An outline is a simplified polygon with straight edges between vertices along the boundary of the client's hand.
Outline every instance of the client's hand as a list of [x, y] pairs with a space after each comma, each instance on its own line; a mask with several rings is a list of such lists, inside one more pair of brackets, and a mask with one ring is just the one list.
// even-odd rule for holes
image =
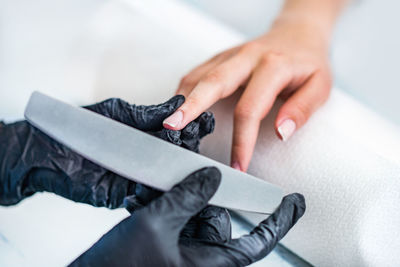
[[262, 222], [249, 234], [237, 239], [231, 239], [231, 228], [229, 215], [225, 209], [214, 207], [206, 207], [209, 200], [215, 193], [220, 183], [221, 175], [217, 168], [209, 167], [193, 173], [169, 191], [115, 226], [87, 251], [73, 262], [71, 266], [244, 266], [259, 260], [268, 255], [277, 243], [291, 228], [305, 212], [305, 202], [303, 196], [299, 194], [293, 194], [285, 197], [279, 207], [269, 218]]
[[[177, 130], [181, 129], [216, 102], [231, 95], [240, 88], [244, 89], [234, 111], [234, 123], [231, 162], [231, 166], [242, 171], [246, 171], [249, 165], [257, 138], [261, 120], [268, 114], [279, 95], [285, 102], [280, 109], [275, 121], [275, 129], [280, 139], [286, 140], [307, 121], [317, 108], [325, 102], [328, 97], [331, 86], [331, 74], [329, 64], [329, 39], [330, 32], [320, 20], [312, 21], [318, 11], [311, 14], [304, 14], [303, 10], [298, 14], [285, 14], [279, 17], [268, 33], [258, 38], [239, 46], [232, 48], [217, 55], [195, 68], [182, 79], [176, 93], [184, 95], [186, 99], [185, 103], [172, 115], [164, 121], [164, 126], [170, 129]], [[301, 5], [300, 1], [289, 1], [295, 5]]]
[[[75, 153], [66, 147], [55, 141], [35, 128], [25, 121], [21, 121], [11, 124], [0, 124], [0, 205], [12, 205], [37, 192], [44, 191], [52, 192], [74, 201], [86, 203], [96, 206], [104, 206], [110, 208], [117, 208], [123, 205], [124, 199], [128, 198], [131, 210], [147, 204], [155, 192], [143, 186], [115, 174], [97, 165]], [[199, 141], [203, 136], [212, 132], [214, 125], [214, 119], [211, 113], [203, 113], [192, 123], [180, 131], [173, 131], [162, 128], [162, 121], [176, 110], [184, 101], [183, 96], [175, 96], [163, 104], [150, 106], [139, 106], [131, 105], [119, 99], [110, 99], [98, 104], [86, 107], [88, 109], [146, 132], [193, 151], [198, 151]]]

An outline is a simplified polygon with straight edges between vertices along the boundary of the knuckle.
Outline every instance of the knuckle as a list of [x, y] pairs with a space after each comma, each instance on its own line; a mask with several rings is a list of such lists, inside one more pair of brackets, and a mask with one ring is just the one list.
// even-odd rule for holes
[[216, 70], [207, 74], [202, 81], [205, 84], [212, 90], [214, 95], [219, 98], [223, 97], [223, 95], [227, 86], [226, 87], [226, 82], [224, 78], [224, 76], [221, 71], [217, 70]]
[[180, 83], [179, 87], [182, 88], [186, 88], [194, 86], [195, 82], [191, 76], [189, 75], [184, 76], [180, 81]]
[[317, 89], [319, 89], [318, 92], [319, 99], [321, 100], [321, 103], [325, 102], [329, 97], [333, 83], [332, 76], [330, 72], [328, 71], [321, 71], [323, 70], [315, 72], [318, 74], [316, 74], [318, 78], [320, 81], [321, 86]]
[[234, 115], [235, 119], [240, 121], [247, 120], [254, 120], [259, 119], [259, 117], [258, 115], [250, 105], [239, 105], [235, 108], [234, 113]]
[[192, 96], [188, 97], [185, 103], [186, 106], [189, 107], [196, 107], [200, 106], [201, 102], [199, 98], [195, 96]]
[[261, 67], [269, 68], [273, 70], [278, 76], [280, 79], [285, 80], [289, 79], [292, 75], [292, 67], [290, 66], [288, 58], [282, 54], [277, 52], [268, 52], [261, 56], [260, 61], [259, 63]]
[[223, 76], [220, 71], [216, 70], [212, 71], [205, 75], [204, 81], [208, 83], [217, 84], [221, 82], [223, 77], [221, 76]]
[[295, 105], [295, 107], [297, 111], [297, 116], [299, 120], [303, 123], [310, 117], [313, 111], [311, 105], [304, 102], [297, 102]]
[[283, 55], [281, 53], [275, 52], [269, 52], [267, 53], [266, 53], [261, 56], [260, 63], [262, 65], [272, 65], [277, 68], [283, 67], [285, 63], [285, 59]]

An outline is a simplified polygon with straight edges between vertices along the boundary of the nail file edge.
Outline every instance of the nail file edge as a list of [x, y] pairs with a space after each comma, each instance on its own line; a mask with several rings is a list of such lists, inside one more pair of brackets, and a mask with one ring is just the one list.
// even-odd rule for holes
[[[272, 213], [281, 201], [283, 193], [279, 187], [245, 173], [240, 172], [214, 160], [179, 147], [123, 124], [85, 109], [72, 106], [38, 92], [33, 92], [25, 111], [25, 117], [32, 125], [84, 157], [120, 175], [136, 182], [145, 184], [164, 191], [169, 189], [193, 171], [206, 166], [215, 166], [220, 169], [222, 176], [221, 185], [209, 203], [214, 205], [232, 209], [268, 214]], [[170, 154], [175, 160], [165, 156], [165, 153]], [[161, 150], [166, 152], [157, 154]], [[135, 152], [139, 150], [142, 154]]]

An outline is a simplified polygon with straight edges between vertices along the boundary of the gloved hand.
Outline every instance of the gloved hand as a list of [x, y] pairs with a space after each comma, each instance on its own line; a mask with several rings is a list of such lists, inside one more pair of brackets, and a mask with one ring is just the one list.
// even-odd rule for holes
[[85, 107], [85, 108], [112, 119], [128, 125], [180, 146], [195, 152], [199, 152], [200, 139], [209, 134], [214, 130], [215, 122], [213, 115], [209, 112], [203, 112], [201, 115], [180, 131], [176, 131], [163, 128], [163, 121], [168, 115], [166, 114], [171, 114], [186, 100], [181, 94], [172, 98], [168, 101], [160, 105], [140, 106], [131, 105], [123, 100], [116, 98], [109, 99], [99, 103]]
[[[0, 205], [13, 205], [36, 192], [45, 191], [52, 192], [74, 201], [86, 203], [96, 206], [104, 206], [110, 208], [117, 208], [123, 205], [124, 199], [128, 197], [131, 209], [147, 204], [155, 192], [143, 186], [115, 174], [97, 165], [75, 153], [71, 150], [52, 139], [35, 128], [25, 121], [20, 121], [12, 124], [0, 124]], [[181, 131], [173, 131], [162, 128], [162, 121], [181, 105], [184, 101], [184, 96], [175, 96], [163, 104], [148, 106], [139, 106], [131, 105], [119, 99], [112, 99], [87, 107], [88, 109], [141, 130], [188, 149], [198, 151], [199, 141], [203, 136], [213, 131], [214, 121], [212, 113], [204, 113], [187, 127]]]
[[141, 209], [122, 221], [107, 233], [88, 250], [74, 261], [70, 266], [243, 266], [248, 265], [265, 257], [305, 212], [305, 204], [304, 197], [298, 193], [286, 196], [275, 212], [268, 218], [255, 227], [252, 232], [237, 239], [231, 239], [230, 219], [225, 209], [210, 207], [205, 208], [208, 201], [216, 191], [220, 183], [221, 177], [219, 170], [213, 167], [208, 167], [193, 173], [160, 197], [149, 203], [145, 208]]

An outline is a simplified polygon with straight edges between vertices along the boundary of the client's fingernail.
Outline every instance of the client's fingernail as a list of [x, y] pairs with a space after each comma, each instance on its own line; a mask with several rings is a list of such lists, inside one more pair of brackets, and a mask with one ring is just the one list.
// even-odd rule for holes
[[237, 170], [241, 171], [241, 168], [239, 162], [235, 161], [231, 164], [231, 167]]
[[177, 111], [163, 121], [163, 124], [166, 125], [167, 125], [173, 128], [177, 127], [181, 124], [183, 117], [183, 112], [180, 110]]
[[286, 119], [280, 124], [278, 128], [278, 132], [280, 136], [283, 141], [287, 141], [293, 134], [296, 129], [296, 124], [293, 120], [289, 119]]

